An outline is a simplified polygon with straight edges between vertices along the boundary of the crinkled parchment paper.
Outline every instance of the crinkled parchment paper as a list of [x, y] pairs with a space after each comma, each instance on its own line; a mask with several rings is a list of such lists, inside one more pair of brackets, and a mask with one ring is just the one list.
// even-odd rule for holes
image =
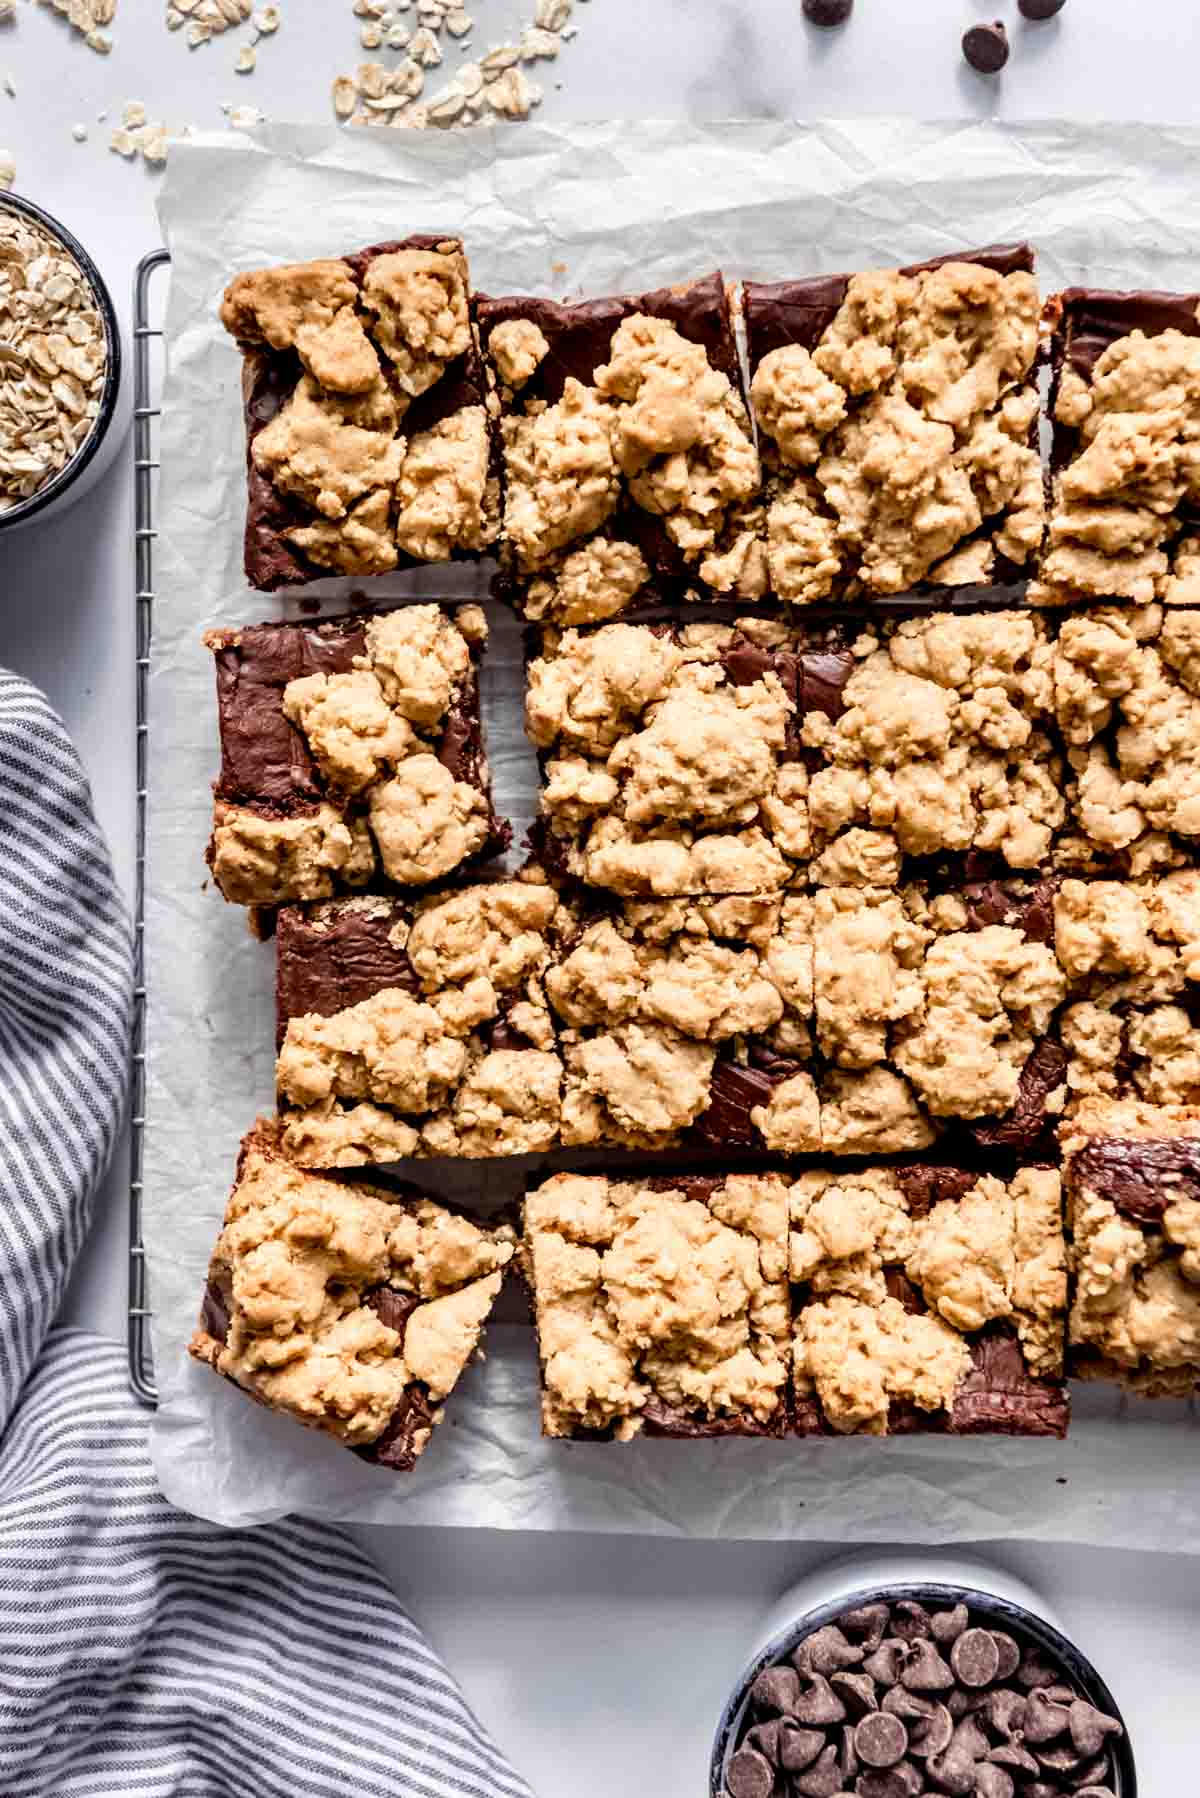
[[[148, 937], [150, 1044], [145, 1209], [161, 1407], [154, 1428], [155, 1461], [166, 1493], [183, 1508], [232, 1525], [288, 1513], [379, 1522], [848, 1540], [1028, 1537], [1200, 1552], [1200, 1430], [1184, 1405], [1129, 1406], [1107, 1389], [1078, 1391], [1075, 1430], [1068, 1444], [989, 1440], [559, 1444], [541, 1442], [531, 1333], [517, 1324], [493, 1327], [488, 1362], [470, 1370], [416, 1473], [395, 1477], [254, 1404], [185, 1356], [241, 1133], [272, 1098], [272, 949], [251, 939], [244, 914], [208, 888], [203, 857], [218, 750], [210, 657], [199, 641], [203, 628], [278, 616], [279, 602], [248, 593], [242, 580], [243, 446], [236, 350], [217, 325], [216, 301], [232, 273], [265, 262], [326, 255], [421, 229], [462, 232], [479, 289], [564, 295], [651, 287], [710, 270], [769, 278], [911, 261], [961, 248], [1028, 236], [1039, 248], [1044, 289], [1071, 282], [1200, 289], [1200, 133], [1156, 127], [862, 122], [688, 126], [650, 122], [429, 135], [278, 127], [176, 145], [161, 206], [174, 259], [168, 319], [169, 373], [162, 441], [160, 590], [153, 652]], [[523, 832], [534, 808], [533, 761], [520, 736], [519, 631], [493, 609], [493, 641], [485, 675], [486, 717], [500, 806]], [[513, 1164], [424, 1164], [416, 1172], [434, 1190], [489, 1203], [513, 1196], [522, 1176]], [[425, 572], [372, 586], [373, 595], [481, 592], [487, 574]]]

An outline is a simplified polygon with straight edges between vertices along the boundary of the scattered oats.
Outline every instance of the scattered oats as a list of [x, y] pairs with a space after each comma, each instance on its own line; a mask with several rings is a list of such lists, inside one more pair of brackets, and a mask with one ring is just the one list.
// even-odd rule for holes
[[139, 134], [141, 151], [145, 162], [153, 166], [161, 166], [166, 163], [168, 152], [168, 136], [167, 127], [160, 125], [146, 125]]
[[570, 25], [562, 30], [559, 34], [560, 38], [564, 41], [569, 41], [575, 38], [578, 33], [578, 27], [574, 25]]
[[528, 27], [523, 31], [520, 44], [520, 56], [522, 61], [557, 58], [560, 47], [560, 39], [557, 33], [536, 27]]
[[236, 72], [243, 74], [253, 72], [256, 66], [257, 57], [255, 48], [251, 45], [246, 45], [239, 49], [234, 67]]
[[273, 34], [278, 30], [281, 20], [281, 15], [279, 7], [273, 4], [269, 4], [252, 13], [251, 20], [253, 27], [258, 34], [263, 36]]
[[444, 89], [429, 102], [427, 110], [429, 123], [435, 126], [444, 128], [452, 124], [461, 117], [466, 104], [465, 97], [461, 91], [452, 86]]
[[354, 0], [353, 10], [356, 16], [367, 18], [379, 18], [385, 9], [383, 0]]
[[378, 49], [383, 41], [383, 33], [379, 23], [370, 21], [363, 24], [360, 30], [360, 41], [363, 48], [370, 50]]
[[437, 39], [429, 28], [422, 26], [412, 37], [409, 48], [410, 56], [424, 68], [437, 67], [442, 61], [442, 51]]
[[181, 12], [174, 8], [168, 8], [166, 16], [166, 23], [169, 31], [178, 31], [185, 22], [185, 15]]
[[332, 85], [332, 98], [335, 112], [338, 117], [344, 119], [352, 115], [355, 108], [357, 93], [354, 81], [347, 75], [336, 77]]
[[477, 63], [467, 63], [456, 72], [452, 85], [470, 99], [480, 94], [484, 85], [482, 73]]
[[529, 81], [520, 68], [510, 67], [486, 87], [485, 92], [487, 103], [493, 111], [511, 119], [527, 119], [531, 107], [539, 103], [542, 97], [542, 91], [537, 85]]
[[265, 115], [255, 105], [233, 105], [228, 114], [231, 126], [235, 129], [244, 130], [252, 128], [265, 121]]
[[570, 19], [572, 8], [571, 0], [536, 0], [534, 26], [553, 32], [560, 32]]
[[101, 30], [96, 29], [85, 33], [85, 44], [98, 54], [108, 55], [112, 48], [112, 40], [109, 34]]
[[110, 150], [130, 159], [137, 154], [138, 142], [134, 133], [124, 128], [117, 128], [111, 133], [109, 143]]
[[16, 160], [10, 151], [0, 151], [0, 190], [10, 190], [14, 184], [16, 172]]
[[83, 143], [87, 141], [88, 135], [88, 130], [86, 125], [80, 122], [75, 124], [72, 128], [72, 137], [78, 143]]
[[212, 35], [211, 29], [206, 23], [199, 21], [193, 21], [187, 29], [186, 40], [190, 48], [199, 47], [210, 40]]
[[396, 51], [404, 50], [410, 45], [411, 33], [403, 26], [398, 24], [390, 27], [386, 35], [385, 42], [388, 49]]
[[115, 16], [116, 0], [40, 0], [43, 5], [50, 6], [65, 17], [72, 28], [82, 35], [86, 44], [99, 54], [108, 54], [112, 47], [112, 40], [102, 28], [110, 24]]
[[463, 38], [472, 28], [474, 21], [464, 10], [454, 9], [447, 14], [445, 20], [445, 29], [453, 38]]
[[124, 105], [122, 111], [122, 123], [124, 127], [131, 130], [142, 126], [146, 123], [147, 115], [144, 103], [138, 100], [127, 100]]
[[0, 0], [0, 22], [6, 22], [12, 20], [15, 16], [16, 9], [15, 0]]

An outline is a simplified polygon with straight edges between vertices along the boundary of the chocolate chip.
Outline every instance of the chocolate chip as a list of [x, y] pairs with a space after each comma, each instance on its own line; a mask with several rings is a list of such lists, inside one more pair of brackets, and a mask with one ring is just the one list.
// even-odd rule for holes
[[1021, 1659], [1019, 1647], [1014, 1638], [1005, 1631], [991, 1631], [999, 1652], [999, 1665], [996, 1678], [1000, 1681], [1008, 1680], [1016, 1671]]
[[947, 1696], [946, 1702], [951, 1714], [956, 1721], [967, 1715], [980, 1706], [984, 1698], [984, 1694], [969, 1691], [965, 1688], [957, 1688]]
[[880, 1711], [867, 1717], [857, 1725], [854, 1737], [857, 1754], [867, 1766], [879, 1769], [891, 1767], [903, 1759], [908, 1750], [909, 1742], [908, 1732], [900, 1717]]
[[924, 1781], [918, 1769], [910, 1761], [905, 1761], [892, 1768], [860, 1776], [855, 1787], [859, 1798], [919, 1798], [925, 1789]]
[[1073, 1773], [1083, 1765], [1083, 1759], [1069, 1743], [1045, 1747], [1035, 1747], [1035, 1755], [1042, 1769], [1056, 1775]]
[[863, 1647], [851, 1644], [841, 1629], [833, 1625], [825, 1625], [804, 1641], [806, 1667], [817, 1673], [827, 1675], [839, 1670], [858, 1666], [864, 1659]]
[[810, 1766], [825, 1746], [825, 1735], [819, 1730], [798, 1727], [786, 1720], [781, 1727], [779, 1743], [779, 1764], [786, 1772], [799, 1772]]
[[1009, 58], [1009, 47], [1007, 33], [1002, 22], [998, 20], [990, 25], [980, 25], [969, 28], [962, 38], [962, 51], [967, 62], [980, 73], [994, 74], [1003, 68]]
[[1062, 1798], [1061, 1789], [1057, 1784], [1052, 1785], [1042, 1780], [1036, 1780], [1021, 1787], [1021, 1798]]
[[761, 1710], [787, 1715], [793, 1712], [800, 1696], [800, 1678], [792, 1668], [777, 1666], [765, 1669], [756, 1678], [751, 1688], [750, 1696], [752, 1703]]
[[910, 1643], [920, 1638], [929, 1638], [931, 1631], [931, 1615], [924, 1606], [914, 1600], [902, 1600], [895, 1605], [893, 1613], [892, 1635]]
[[989, 1685], [996, 1679], [1000, 1663], [999, 1649], [992, 1633], [984, 1628], [969, 1628], [954, 1641], [950, 1650], [950, 1664], [958, 1680], [965, 1686], [975, 1689]]
[[928, 1720], [932, 1718], [938, 1706], [934, 1701], [924, 1699], [906, 1691], [903, 1687], [897, 1685], [888, 1691], [882, 1701], [880, 1708], [890, 1714], [896, 1715], [907, 1722]]
[[976, 1763], [970, 1755], [951, 1746], [938, 1756], [929, 1757], [926, 1764], [928, 1773], [942, 1790], [962, 1798], [974, 1792]]
[[1029, 1696], [1023, 1728], [1023, 1735], [1026, 1742], [1036, 1746], [1052, 1741], [1066, 1732], [1069, 1724], [1069, 1713], [1065, 1707], [1049, 1702], [1043, 1690], [1035, 1689]]
[[1091, 1786], [1077, 1790], [1074, 1798], [1116, 1798], [1111, 1788], [1106, 1786]]
[[1026, 1651], [1021, 1657], [1016, 1673], [1018, 1683], [1027, 1690], [1046, 1687], [1056, 1683], [1057, 1671], [1044, 1660], [1038, 1650], [1032, 1649]]
[[1013, 1779], [1001, 1766], [985, 1763], [975, 1768], [975, 1791], [978, 1798], [1013, 1798], [1015, 1788]]
[[1123, 1734], [1122, 1727], [1118, 1720], [1105, 1714], [1084, 1700], [1076, 1698], [1069, 1704], [1068, 1723], [1073, 1744], [1081, 1754], [1091, 1756], [1100, 1752], [1109, 1736]]
[[907, 1659], [907, 1649], [904, 1643], [895, 1638], [890, 1637], [883, 1640], [878, 1646], [863, 1662], [863, 1669], [882, 1686], [891, 1687], [898, 1683]]
[[933, 1638], [942, 1645], [953, 1643], [968, 1629], [969, 1613], [965, 1604], [959, 1604], [951, 1610], [936, 1613], [931, 1617], [930, 1628]]
[[816, 1672], [800, 1676], [801, 1694], [792, 1708], [792, 1713], [797, 1721], [806, 1725], [825, 1725], [842, 1723], [846, 1717], [846, 1709], [824, 1676]]
[[859, 1762], [856, 1745], [854, 1726], [844, 1725], [842, 1729], [838, 1763], [843, 1785], [847, 1790], [859, 1769]]
[[838, 1671], [831, 1675], [830, 1683], [842, 1700], [851, 1716], [858, 1717], [873, 1712], [878, 1708], [875, 1683], [868, 1674], [843, 1671]]
[[780, 1732], [784, 1726], [781, 1720], [777, 1719], [767, 1723], [756, 1725], [747, 1732], [743, 1745], [755, 1749], [774, 1765], [779, 1763], [779, 1744]]
[[989, 1725], [995, 1734], [1007, 1739], [1019, 1734], [1023, 1726], [1027, 1701], [1023, 1695], [1008, 1688], [1001, 1688], [989, 1694], [985, 1714]]
[[1032, 1754], [1018, 1742], [1009, 1742], [991, 1749], [987, 1757], [989, 1762], [998, 1765], [1036, 1776], [1039, 1771], [1038, 1763]]
[[833, 1744], [828, 1744], [811, 1768], [795, 1777], [792, 1782], [792, 1792], [804, 1798], [836, 1798], [843, 1790], [842, 1777], [838, 1762], [838, 1750]]
[[803, 0], [802, 9], [805, 17], [813, 24], [824, 27], [835, 27], [845, 23], [850, 17], [853, 7], [853, 0]]
[[1091, 1785], [1103, 1784], [1110, 1772], [1110, 1755], [1106, 1752], [1082, 1764], [1074, 1770], [1073, 1777], [1078, 1784], [1084, 1787]]
[[742, 1747], [731, 1757], [726, 1774], [726, 1786], [731, 1798], [769, 1798], [775, 1786], [774, 1770], [768, 1760], [753, 1748]]
[[839, 1625], [846, 1634], [863, 1637], [863, 1646], [866, 1653], [873, 1652], [887, 1632], [890, 1621], [890, 1611], [886, 1604], [879, 1603], [858, 1607], [843, 1614]]
[[1039, 22], [1045, 21], [1057, 15], [1065, 4], [1067, 0], [1018, 0], [1019, 11], [1028, 20]]
[[953, 1739], [954, 1721], [947, 1706], [939, 1704], [933, 1706], [930, 1715], [922, 1722], [910, 1730], [911, 1753], [921, 1758], [927, 1758], [941, 1754]]
[[900, 1675], [901, 1682], [907, 1690], [923, 1693], [946, 1691], [954, 1686], [954, 1674], [931, 1640], [919, 1637], [912, 1645], [908, 1661]]

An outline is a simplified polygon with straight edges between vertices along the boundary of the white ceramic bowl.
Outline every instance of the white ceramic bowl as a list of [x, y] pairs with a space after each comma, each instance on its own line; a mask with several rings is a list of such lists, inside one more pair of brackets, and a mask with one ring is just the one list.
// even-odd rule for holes
[[98, 414], [88, 437], [65, 466], [34, 493], [0, 514], [0, 532], [15, 530], [59, 514], [92, 487], [110, 465], [126, 435], [131, 415], [131, 371], [118, 315], [107, 286], [90, 256], [69, 230], [39, 206], [19, 195], [8, 193], [0, 195], [0, 211], [18, 212], [59, 240], [67, 254], [77, 262], [93, 292], [104, 329], [107, 361]]
[[[850, 1608], [873, 1602], [913, 1599], [929, 1605], [951, 1607], [961, 1602], [1024, 1642], [1043, 1650], [1098, 1709], [1125, 1722], [1110, 1690], [1092, 1664], [1070, 1640], [1046, 1602], [1018, 1578], [949, 1550], [844, 1557], [813, 1573], [788, 1590], [766, 1616], [755, 1637], [749, 1660], [723, 1711], [717, 1727], [710, 1767], [709, 1798], [724, 1798], [726, 1765], [735, 1750], [751, 1685], [764, 1668], [786, 1658], [804, 1637]], [[1137, 1798], [1137, 1779], [1128, 1727], [1112, 1748], [1116, 1798]]]

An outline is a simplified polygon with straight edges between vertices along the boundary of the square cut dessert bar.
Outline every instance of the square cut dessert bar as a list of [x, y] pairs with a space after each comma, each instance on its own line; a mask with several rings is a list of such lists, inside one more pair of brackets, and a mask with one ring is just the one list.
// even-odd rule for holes
[[248, 488], [244, 568], [250, 584], [265, 591], [331, 574], [374, 575], [405, 565], [479, 556], [494, 543], [499, 524], [499, 484], [485, 381], [471, 321], [467, 262], [459, 239], [416, 235], [339, 257], [239, 273], [226, 289], [219, 316], [242, 350]]
[[952, 1163], [916, 1162], [844, 1170], [820, 1167], [794, 1177], [789, 1194], [793, 1335], [793, 1428], [800, 1435], [933, 1433], [1064, 1436], [1070, 1408], [1062, 1382], [1067, 1294], [1066, 1260], [1059, 1174], [1054, 1167], [1030, 1166], [1002, 1175]]
[[1096, 1098], [1085, 1103], [1060, 1131], [1072, 1270], [1072, 1300], [1069, 1329], [1071, 1371], [1079, 1377], [1114, 1379], [1147, 1396], [1188, 1395], [1200, 1385], [1200, 1108]]
[[1200, 427], [1200, 295], [1073, 288], [1050, 298], [1044, 311], [1051, 334], [1052, 377], [1049, 403], [1052, 422], [1050, 504], [1044, 551], [1029, 598], [1035, 603], [1057, 605], [1098, 599], [1200, 605], [1200, 481], [1193, 447]]
[[466, 886], [412, 901], [372, 895], [281, 909], [277, 918], [278, 1094], [284, 1149], [306, 1166], [344, 1167], [430, 1156], [486, 1157], [543, 1151], [556, 1145], [559, 1135], [561, 1068], [543, 987], [558, 901], [553, 889], [533, 881], [516, 880]]
[[784, 1436], [789, 1422], [788, 1187], [780, 1174], [693, 1174], [620, 1177], [558, 1173], [525, 1193], [522, 1258], [533, 1300], [542, 1375], [542, 1423], [545, 1436], [626, 1441], [639, 1434], [670, 1437]]
[[795, 604], [877, 599], [921, 589], [993, 585], [1022, 577], [1041, 542], [1044, 516], [1043, 478], [1038, 448], [1040, 309], [1032, 249], [1021, 244], [974, 251], [913, 267], [743, 286], [752, 405], [767, 477], [765, 536], [770, 592]]
[[205, 639], [215, 658], [222, 758], [208, 858], [218, 888], [233, 903], [266, 906], [322, 898], [376, 881], [401, 887], [423, 886], [508, 846], [510, 827], [495, 814], [481, 728], [478, 664], [488, 628], [481, 608], [423, 605], [302, 623], [283, 622], [210, 632]]
[[758, 500], [761, 471], [740, 383], [737, 347], [723, 279], [718, 274], [647, 294], [565, 303], [533, 297], [478, 298], [478, 321], [484, 356], [500, 403], [504, 474], [502, 553], [506, 568], [496, 589], [528, 617], [566, 626], [597, 621], [680, 592], [699, 598], [757, 599], [766, 589]]
[[399, 1191], [324, 1179], [298, 1169], [281, 1150], [276, 1126], [262, 1119], [243, 1141], [234, 1186], [209, 1269], [201, 1317], [189, 1351], [262, 1403], [332, 1436], [367, 1459], [400, 1471], [412, 1468], [466, 1366], [475, 1354], [514, 1252], [512, 1229], [480, 1227], [412, 1187]]

